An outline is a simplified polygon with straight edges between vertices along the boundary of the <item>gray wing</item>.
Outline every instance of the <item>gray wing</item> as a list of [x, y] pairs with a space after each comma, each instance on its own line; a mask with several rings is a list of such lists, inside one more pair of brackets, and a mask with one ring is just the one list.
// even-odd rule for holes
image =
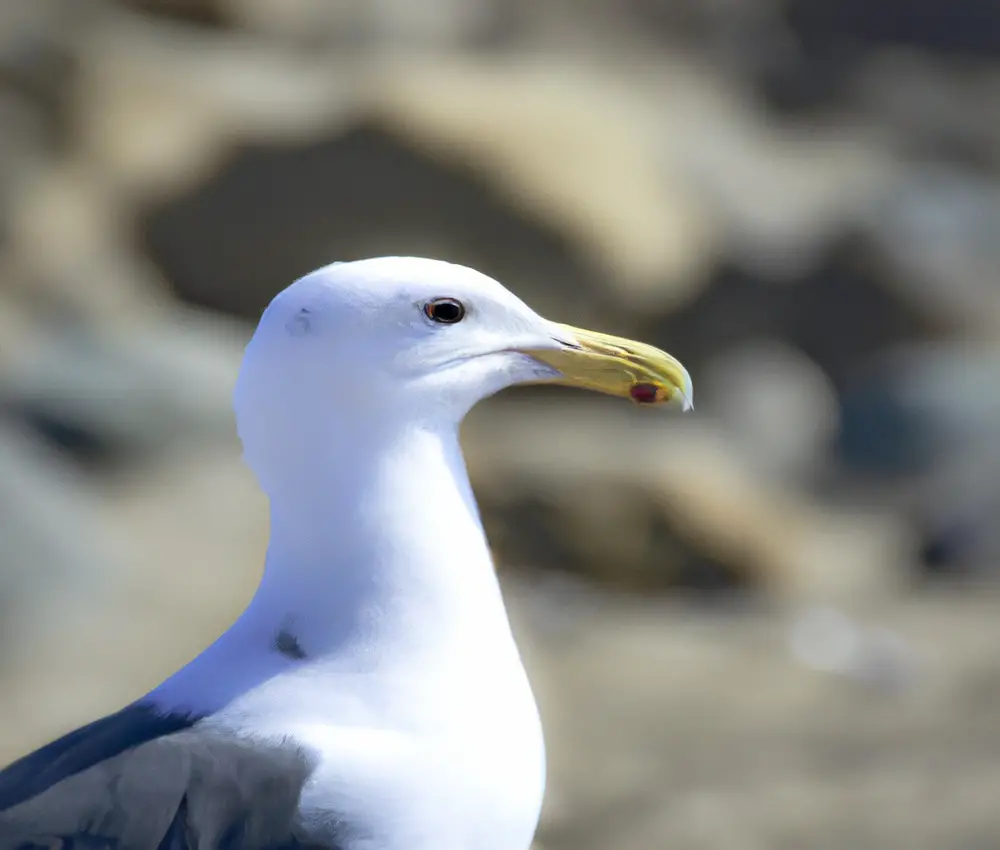
[[304, 752], [294, 744], [267, 744], [230, 735], [198, 724], [197, 719], [158, 714], [152, 707], [138, 704], [74, 732], [16, 762], [0, 774], [0, 850], [58, 849], [73, 850], [289, 850], [309, 846], [296, 835], [295, 820], [299, 797], [313, 766]]

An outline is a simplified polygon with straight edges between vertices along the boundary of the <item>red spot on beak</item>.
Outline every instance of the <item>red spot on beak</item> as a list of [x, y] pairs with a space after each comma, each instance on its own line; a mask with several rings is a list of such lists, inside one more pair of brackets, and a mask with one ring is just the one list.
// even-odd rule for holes
[[658, 389], [655, 385], [644, 383], [640, 383], [631, 387], [630, 391], [630, 395], [633, 401], [643, 404], [648, 404], [656, 402], [658, 398]]

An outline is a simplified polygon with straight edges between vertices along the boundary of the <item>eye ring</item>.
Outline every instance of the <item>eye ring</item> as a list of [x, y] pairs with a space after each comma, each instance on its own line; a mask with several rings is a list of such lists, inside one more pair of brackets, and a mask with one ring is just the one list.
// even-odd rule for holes
[[463, 320], [466, 314], [466, 309], [462, 302], [454, 298], [442, 297], [433, 299], [424, 305], [423, 310], [428, 319], [440, 324], [455, 324]]

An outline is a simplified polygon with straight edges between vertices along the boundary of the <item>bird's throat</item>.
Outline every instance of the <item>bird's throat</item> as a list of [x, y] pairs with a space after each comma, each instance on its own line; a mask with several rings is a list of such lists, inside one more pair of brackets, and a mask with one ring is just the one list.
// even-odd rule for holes
[[521, 674], [520, 663], [455, 432], [412, 429], [378, 445], [369, 440], [343, 456], [289, 465], [296, 473], [270, 477], [271, 529], [263, 579], [247, 610], [218, 641], [158, 689], [157, 700], [163, 707], [215, 711], [299, 667], [320, 668], [324, 677], [348, 677], [391, 682], [394, 670], [419, 670], [422, 677], [446, 679], [492, 666]]
[[271, 493], [271, 537], [263, 582], [246, 616], [284, 626], [306, 655], [335, 655], [368, 664], [424, 650], [438, 652], [440, 646], [468, 640], [484, 619], [495, 630], [500, 619], [507, 634], [506, 617], [455, 431], [413, 428], [390, 436], [380, 444], [370, 442], [337, 459], [301, 467], [305, 472]]

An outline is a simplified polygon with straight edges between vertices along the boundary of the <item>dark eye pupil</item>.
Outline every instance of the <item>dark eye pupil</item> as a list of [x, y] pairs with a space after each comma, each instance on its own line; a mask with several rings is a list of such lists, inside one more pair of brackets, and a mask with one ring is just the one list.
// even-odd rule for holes
[[428, 317], [437, 322], [449, 324], [461, 321], [465, 314], [465, 309], [461, 302], [451, 299], [440, 299], [427, 303], [425, 310]]

